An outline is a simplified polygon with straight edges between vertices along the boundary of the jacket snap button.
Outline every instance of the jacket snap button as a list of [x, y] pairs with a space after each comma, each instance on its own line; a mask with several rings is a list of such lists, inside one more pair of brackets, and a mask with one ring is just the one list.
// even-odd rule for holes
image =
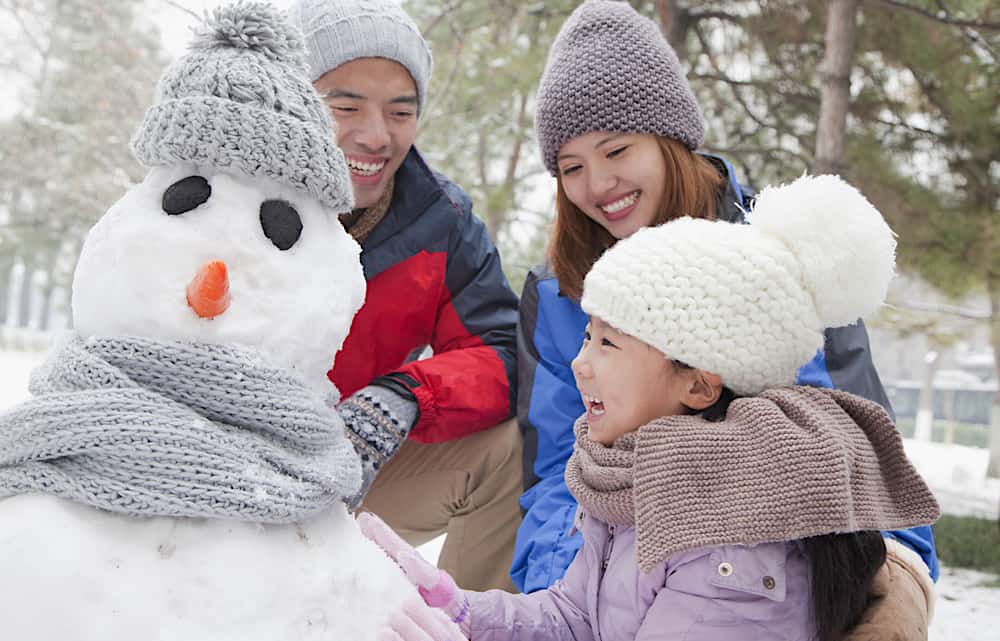
[[731, 564], [727, 562], [721, 562], [718, 567], [718, 572], [721, 576], [726, 577], [730, 576], [733, 572], [733, 568]]
[[768, 590], [773, 590], [776, 584], [774, 578], [770, 576], [764, 576], [762, 580], [763, 586]]

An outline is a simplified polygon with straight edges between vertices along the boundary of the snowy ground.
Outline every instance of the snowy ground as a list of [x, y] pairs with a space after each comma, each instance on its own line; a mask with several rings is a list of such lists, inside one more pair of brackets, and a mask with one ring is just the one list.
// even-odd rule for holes
[[[935, 492], [945, 513], [997, 519], [1000, 500], [1000, 480], [985, 480], [987, 450], [907, 440], [905, 444], [907, 453]], [[930, 633], [930, 641], [993, 641], [1000, 627], [1000, 590], [987, 584], [997, 585], [998, 576], [969, 570], [945, 568], [937, 587], [936, 611]], [[42, 361], [45, 337], [5, 334], [7, 345], [15, 344], [17, 348], [0, 349], [0, 411], [26, 398], [28, 380], [31, 369]], [[421, 547], [421, 553], [431, 559], [437, 559], [443, 539], [437, 539]]]

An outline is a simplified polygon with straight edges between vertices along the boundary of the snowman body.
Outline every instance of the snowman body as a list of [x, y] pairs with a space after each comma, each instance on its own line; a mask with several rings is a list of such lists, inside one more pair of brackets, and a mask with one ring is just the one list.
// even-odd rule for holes
[[309, 521], [291, 525], [266, 525], [218, 519], [129, 518], [47, 495], [29, 494], [0, 500], [0, 599], [4, 604], [3, 637], [28, 641], [177, 641], [374, 640], [379, 627], [413, 590], [398, 568], [362, 534], [342, 504]]
[[[129, 517], [37, 492], [0, 499], [0, 603], [4, 603], [3, 637], [28, 641], [240, 640], [373, 639], [390, 612], [415, 592], [398, 568], [362, 535], [342, 503], [301, 523], [277, 525], [213, 518]], [[154, 169], [109, 210], [88, 235], [75, 273], [73, 309], [76, 332], [83, 338], [125, 336], [240, 346], [254, 350], [272, 363], [293, 370], [317, 395], [336, 395], [326, 375], [363, 299], [365, 282], [358, 257], [360, 249], [329, 209], [310, 197], [276, 182], [182, 164]], [[193, 278], [206, 261], [225, 262], [228, 294], [224, 311], [209, 318], [196, 314], [189, 299]]]

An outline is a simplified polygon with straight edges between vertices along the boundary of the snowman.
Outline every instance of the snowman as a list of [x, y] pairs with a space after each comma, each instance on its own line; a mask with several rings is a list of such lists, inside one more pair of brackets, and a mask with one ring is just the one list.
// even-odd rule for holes
[[336, 393], [326, 376], [365, 294], [358, 247], [336, 218], [353, 207], [350, 178], [327, 111], [305, 77], [301, 35], [266, 3], [242, 2], [219, 9], [203, 23], [187, 54], [167, 70], [132, 147], [150, 173], [106, 212], [86, 238], [73, 281], [74, 332], [54, 348], [31, 380], [33, 398], [0, 418], [0, 637], [28, 641], [373, 639], [388, 614], [416, 593], [396, 566], [362, 536], [343, 502], [360, 488], [360, 464], [334, 408]]

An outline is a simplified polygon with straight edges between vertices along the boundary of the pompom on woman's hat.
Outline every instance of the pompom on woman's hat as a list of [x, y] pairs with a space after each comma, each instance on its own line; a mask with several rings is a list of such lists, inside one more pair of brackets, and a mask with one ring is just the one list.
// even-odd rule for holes
[[860, 192], [835, 175], [804, 176], [787, 185], [767, 188], [760, 193], [746, 225], [684, 217], [653, 228], [644, 228], [610, 248], [586, 276], [581, 304], [584, 311], [662, 351], [667, 357], [722, 376], [723, 383], [739, 395], [754, 395], [766, 389], [795, 383], [798, 369], [812, 359], [823, 343], [824, 329], [849, 324], [875, 311], [884, 301], [895, 267], [895, 235], [875, 208]]

